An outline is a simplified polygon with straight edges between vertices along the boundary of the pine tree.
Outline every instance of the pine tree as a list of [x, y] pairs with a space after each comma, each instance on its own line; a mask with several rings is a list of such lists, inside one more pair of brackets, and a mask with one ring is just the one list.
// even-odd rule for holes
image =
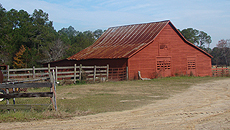
[[20, 50], [19, 48], [19, 52], [16, 53], [14, 58], [12, 59], [14, 59], [13, 63], [13, 67], [16, 68], [21, 68], [25, 67], [25, 63], [23, 61], [22, 56], [23, 54], [26, 50], [24, 46], [25, 45], [21, 45]]

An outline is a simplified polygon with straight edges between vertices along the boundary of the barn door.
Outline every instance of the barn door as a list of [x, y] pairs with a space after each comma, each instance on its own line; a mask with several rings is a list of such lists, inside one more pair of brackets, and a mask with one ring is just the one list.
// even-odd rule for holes
[[158, 76], [165, 77], [171, 76], [171, 57], [157, 57], [157, 66], [156, 64], [157, 68], [156, 66], [156, 72], [160, 75]]
[[187, 57], [187, 75], [194, 76], [192, 75], [196, 76], [196, 57]]

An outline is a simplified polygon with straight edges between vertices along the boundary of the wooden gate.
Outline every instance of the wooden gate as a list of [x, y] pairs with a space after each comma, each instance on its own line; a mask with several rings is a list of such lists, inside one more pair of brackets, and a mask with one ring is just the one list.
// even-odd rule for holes
[[161, 77], [166, 77], [171, 76], [171, 57], [159, 57], [155, 58], [157, 59], [156, 71], [159, 75]]
[[[10, 110], [11, 109], [30, 109], [39, 106], [45, 106], [47, 109], [52, 103], [53, 105], [53, 109], [57, 111], [56, 94], [56, 83], [55, 78], [54, 71], [53, 69], [53, 74], [50, 73], [50, 78], [45, 79], [51, 81], [49, 82], [42, 82], [42, 80], [36, 80], [20, 81], [8, 82], [0, 83], [0, 89], [2, 93], [0, 94], [0, 98], [2, 102], [4, 98], [5, 100], [6, 98], [6, 103], [4, 106], [1, 102], [0, 107], [0, 109], [6, 109]], [[34, 98], [37, 97], [46, 97], [50, 98], [50, 102], [45, 104], [46, 103], [40, 104], [16, 104], [15, 102], [15, 98]], [[50, 88], [50, 92], [34, 92], [27, 93], [29, 92], [18, 93], [21, 91], [19, 89], [30, 88], [40, 88], [42, 87], [48, 87]], [[13, 99], [13, 104], [9, 104], [9, 99]], [[37, 81], [39, 82], [35, 83], [33, 83]], [[16, 91], [18, 88], [19, 91]], [[43, 101], [42, 98], [41, 100]], [[28, 82], [30, 83], [27, 83]]]
[[116, 80], [120, 81], [123, 80], [127, 80], [128, 79], [127, 74], [127, 68], [125, 67], [121, 67], [123, 68], [109, 68], [109, 80]]

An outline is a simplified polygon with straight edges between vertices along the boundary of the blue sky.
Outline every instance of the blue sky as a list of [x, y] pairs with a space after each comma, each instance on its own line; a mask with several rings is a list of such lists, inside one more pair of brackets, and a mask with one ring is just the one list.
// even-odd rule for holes
[[49, 14], [49, 20], [54, 22], [54, 26], [57, 31], [64, 27], [66, 28], [72, 26], [79, 31], [84, 31], [89, 30], [93, 31], [97, 29], [106, 29], [110, 27], [122, 25], [134, 24], [139, 23], [145, 23], [166, 20], [171, 20], [175, 27], [181, 30], [189, 27], [203, 31], [209, 34], [212, 38], [211, 47], [215, 47], [219, 40], [224, 39], [230, 39], [230, 0], [162, 0], [0, 0], [0, 2], [6, 10], [14, 9], [19, 10], [23, 9], [24, 10], [31, 14], [33, 13], [34, 9], [41, 9]]

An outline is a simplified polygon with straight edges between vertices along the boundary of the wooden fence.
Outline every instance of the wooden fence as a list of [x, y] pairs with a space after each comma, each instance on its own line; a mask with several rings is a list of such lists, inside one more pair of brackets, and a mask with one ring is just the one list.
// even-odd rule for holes
[[[0, 87], [2, 94], [0, 94], [0, 98], [6, 100], [6, 104], [4, 105], [0, 105], [0, 109], [9, 109], [7, 110], [14, 109], [30, 109], [39, 106], [39, 107], [44, 106], [47, 108], [48, 107], [52, 104], [53, 104], [53, 109], [57, 111], [56, 92], [56, 83], [54, 75], [54, 70], [52, 75], [50, 72], [50, 75], [49, 82], [41, 82], [41, 80], [38, 81], [40, 82], [34, 82], [39, 80], [31, 80], [23, 81], [17, 82], [19, 81], [13, 82], [6, 82], [0, 83]], [[16, 98], [31, 98], [34, 97], [48, 97], [50, 98], [50, 102], [46, 104], [43, 101], [43, 104], [16, 104], [15, 99]], [[50, 92], [39, 92], [27, 93], [29, 92], [19, 93], [19, 91], [15, 91], [16, 89], [33, 88], [40, 88], [42, 87], [48, 87], [50, 88]], [[9, 103], [9, 99], [13, 99], [13, 104], [11, 104]], [[28, 81], [30, 83], [25, 83]], [[2, 99], [1, 101], [3, 101]]]
[[118, 80], [119, 81], [124, 80], [128, 80], [128, 67], [125, 67], [121, 68], [109, 68], [109, 80]]
[[223, 68], [225, 67], [219, 68], [217, 67], [212, 69], [212, 74], [214, 77], [223, 76], [229, 76], [229, 68]]
[[55, 78], [56, 81], [66, 79], [73, 81], [75, 83], [76, 81], [80, 81], [84, 80], [96, 82], [94, 81], [103, 81], [108, 80], [109, 74], [109, 65], [105, 66], [84, 66], [80, 65], [78, 66], [75, 64], [74, 66], [58, 67], [59, 66], [54, 67], [50, 67], [50, 65], [47, 66], [49, 67], [38, 68], [32, 67], [34, 68], [13, 69], [9, 69], [9, 65], [7, 68], [7, 70], [2, 70], [4, 78], [4, 81], [10, 82], [11, 81], [17, 81], [29, 79], [45, 79], [49, 78], [49, 73], [53, 70], [54, 70], [56, 79]]

